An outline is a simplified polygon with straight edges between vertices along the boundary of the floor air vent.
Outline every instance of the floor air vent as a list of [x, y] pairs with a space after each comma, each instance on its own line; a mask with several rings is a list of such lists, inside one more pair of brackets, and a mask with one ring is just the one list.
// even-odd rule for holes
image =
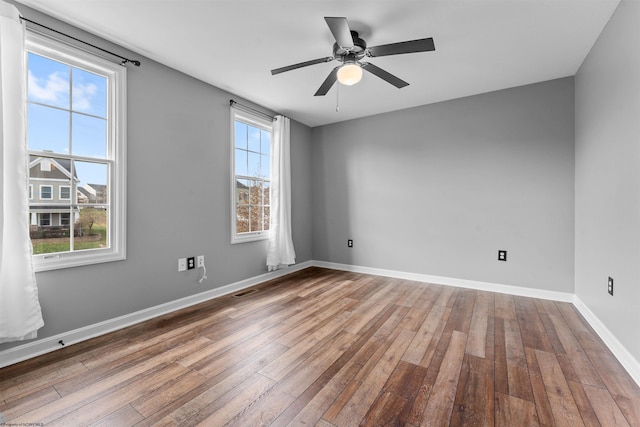
[[247, 289], [249, 290], [245, 290], [233, 295], [235, 297], [241, 297], [257, 292], [257, 289]]

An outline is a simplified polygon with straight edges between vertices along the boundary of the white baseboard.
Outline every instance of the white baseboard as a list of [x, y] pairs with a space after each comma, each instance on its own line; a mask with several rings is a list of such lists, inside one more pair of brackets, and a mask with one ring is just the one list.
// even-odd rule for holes
[[14, 364], [61, 348], [60, 340], [69, 345], [102, 335], [172, 312], [253, 286], [312, 266], [423, 282], [458, 287], [573, 303], [635, 381], [640, 385], [640, 364], [579, 298], [571, 293], [560, 292], [492, 283], [374, 268], [319, 261], [307, 261], [302, 263], [247, 279], [136, 312], [53, 336], [29, 342], [0, 352], [0, 368]]
[[26, 343], [0, 352], [0, 368], [14, 364], [62, 348], [58, 341], [63, 341], [65, 345], [70, 345], [112, 332], [141, 322], [228, 294], [310, 267], [314, 265], [312, 261], [308, 261], [278, 270], [226, 285], [156, 306], [63, 333], [53, 336], [34, 340]]
[[577, 295], [574, 295], [573, 304], [587, 321], [626, 370], [636, 383], [640, 386], [640, 362], [634, 358], [631, 354], [588, 307]]
[[573, 302], [574, 294], [570, 293], [561, 292], [514, 286], [462, 279], [413, 273], [359, 266], [318, 261], [314, 261], [315, 266], [346, 271], [383, 276], [416, 281], [472, 289], [536, 298], [565, 302]]

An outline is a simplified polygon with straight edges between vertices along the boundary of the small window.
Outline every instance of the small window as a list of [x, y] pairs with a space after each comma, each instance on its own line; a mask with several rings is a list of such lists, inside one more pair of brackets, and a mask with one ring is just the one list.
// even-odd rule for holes
[[29, 194], [29, 200], [33, 200], [33, 184], [29, 184], [28, 192]]
[[70, 200], [71, 198], [71, 187], [69, 186], [60, 186], [59, 191], [60, 192], [59, 196], [60, 200]]
[[63, 226], [69, 226], [70, 224], [70, 213], [61, 213], [60, 216], [60, 225]]
[[40, 188], [40, 199], [43, 200], [52, 200], [53, 198], [53, 193], [52, 186], [48, 185], [41, 185]]
[[56, 225], [49, 230], [31, 233], [35, 271], [55, 269], [125, 259], [126, 221], [125, 191], [126, 147], [125, 142], [126, 68], [76, 48], [36, 34], [28, 32], [26, 37], [27, 133], [30, 185], [39, 185], [39, 200], [29, 200], [30, 217], [37, 215], [39, 227]]
[[49, 213], [41, 213], [40, 216], [40, 226], [46, 227], [51, 226], [51, 214]]
[[260, 117], [232, 108], [231, 119], [231, 145], [232, 159], [231, 163], [232, 177], [231, 201], [232, 209], [232, 243], [237, 243], [264, 239], [268, 238], [270, 219], [270, 158], [272, 127], [272, 123]]

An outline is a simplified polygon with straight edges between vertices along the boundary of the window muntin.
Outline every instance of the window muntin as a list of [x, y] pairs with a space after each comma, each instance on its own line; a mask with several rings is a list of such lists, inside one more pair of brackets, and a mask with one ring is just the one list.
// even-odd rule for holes
[[264, 239], [268, 237], [270, 217], [270, 153], [271, 147], [272, 123], [259, 117], [232, 108], [231, 120], [232, 170], [232, 243], [236, 243]]
[[[27, 126], [30, 163], [30, 185], [52, 186], [50, 199], [29, 200], [32, 244], [34, 248], [34, 265], [37, 271], [125, 259], [125, 166], [125, 118], [126, 68], [36, 34], [28, 33], [26, 59], [27, 67]], [[41, 229], [43, 215], [48, 217], [49, 228], [46, 232]], [[46, 200], [46, 205], [41, 204], [39, 200]]]

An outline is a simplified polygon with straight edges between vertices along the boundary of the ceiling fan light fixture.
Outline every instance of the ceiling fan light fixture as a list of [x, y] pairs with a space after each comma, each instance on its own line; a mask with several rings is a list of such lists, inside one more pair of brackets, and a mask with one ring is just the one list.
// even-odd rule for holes
[[338, 69], [337, 74], [337, 78], [338, 82], [342, 84], [347, 86], [351, 86], [358, 83], [361, 79], [363, 74], [362, 68], [358, 64], [354, 63], [346, 63]]

